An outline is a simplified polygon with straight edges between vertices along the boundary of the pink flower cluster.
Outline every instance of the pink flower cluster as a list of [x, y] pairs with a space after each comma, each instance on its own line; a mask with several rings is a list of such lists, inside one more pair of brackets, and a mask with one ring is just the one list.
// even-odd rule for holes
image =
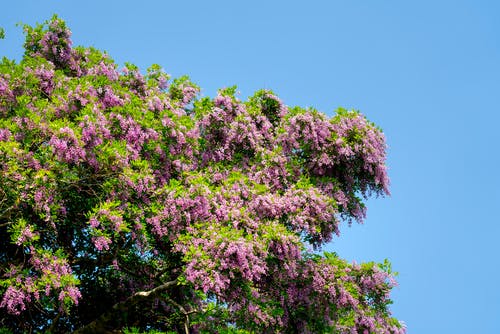
[[16, 242], [16, 245], [21, 245], [28, 241], [32, 240], [35, 236], [39, 235], [38, 234], [33, 232], [32, 228], [28, 223], [22, 230]]
[[13, 286], [9, 286], [5, 292], [2, 300], [0, 304], [0, 307], [5, 307], [10, 314], [18, 315], [26, 309], [25, 300], [29, 299], [23, 291]]
[[70, 127], [64, 127], [60, 129], [58, 135], [54, 134], [50, 139], [49, 144], [53, 147], [53, 151], [56, 156], [61, 160], [70, 163], [78, 164], [85, 159], [86, 151], [81, 147], [77, 138], [74, 132]]
[[0, 111], [2, 114], [7, 112], [15, 102], [16, 101], [15, 96], [10, 87], [9, 86], [9, 77], [8, 75], [4, 76], [0, 75]]
[[[6, 275], [12, 283], [6, 290], [0, 303], [0, 307], [5, 307], [10, 314], [19, 315], [22, 311], [26, 310], [27, 305], [34, 300], [39, 301], [42, 294], [49, 296], [53, 293], [58, 293], [59, 299], [64, 303], [64, 297], [67, 296], [71, 299], [73, 303], [77, 304], [82, 295], [75, 285], [76, 281], [73, 277], [72, 271], [65, 260], [48, 253], [41, 253], [30, 246], [30, 262], [33, 274], [27, 277], [23, 277], [16, 267], [11, 265], [10, 269]], [[65, 284], [62, 282], [73, 282]]]
[[26, 50], [32, 54], [30, 55], [42, 57], [48, 60], [58, 67], [65, 67], [70, 61], [73, 53], [71, 37], [71, 31], [68, 29], [63, 21], [57, 18], [53, 18], [48, 27], [48, 31], [43, 32], [37, 31], [30, 27], [25, 27], [28, 33], [28, 37], [25, 46]]
[[207, 143], [206, 150], [203, 154], [204, 162], [211, 161], [232, 160], [237, 155], [244, 154], [244, 157], [253, 157], [260, 148], [271, 147], [272, 135], [272, 126], [267, 118], [250, 114], [245, 105], [235, 98], [227, 95], [218, 95], [213, 102], [213, 107], [200, 123], [201, 130]]

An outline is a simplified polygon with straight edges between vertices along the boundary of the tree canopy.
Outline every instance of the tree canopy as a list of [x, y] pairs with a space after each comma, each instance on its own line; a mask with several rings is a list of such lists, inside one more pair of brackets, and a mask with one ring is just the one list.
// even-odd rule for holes
[[390, 315], [390, 291], [396, 285], [389, 263], [351, 264], [332, 253], [320, 253], [321, 247], [339, 233], [339, 222], [361, 222], [365, 216], [364, 200], [369, 196], [389, 194], [385, 140], [381, 130], [356, 111], [340, 109], [330, 118], [313, 108], [287, 107], [271, 90], [260, 90], [245, 101], [240, 100], [235, 87], [221, 89], [214, 98], [200, 96], [200, 89], [185, 76], [171, 80], [159, 65], [153, 65], [144, 73], [130, 63], [121, 69], [107, 54], [91, 47], [73, 47], [66, 23], [57, 16], [35, 27], [25, 26], [25, 54], [19, 62], [3, 58], [0, 67], [0, 325], [5, 332], [104, 333], [111, 331], [201, 333], [405, 333], [404, 326]]

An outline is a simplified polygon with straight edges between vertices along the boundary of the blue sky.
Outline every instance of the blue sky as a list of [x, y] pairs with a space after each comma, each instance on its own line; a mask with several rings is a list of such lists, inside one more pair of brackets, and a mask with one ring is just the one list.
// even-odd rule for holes
[[495, 1], [388, 1], [240, 1], [29, 1], [19, 0], [1, 4], [0, 25], [6, 30], [6, 40], [0, 40], [0, 55], [20, 59], [23, 39], [18, 22], [33, 24], [48, 19], [54, 12], [66, 20], [73, 33], [74, 44], [105, 49], [118, 63], [131, 62], [144, 69], [156, 62], [175, 77], [186, 73], [202, 87], [204, 95], [213, 96], [218, 88], [237, 84], [243, 98], [262, 88], [272, 89], [289, 105], [313, 106], [329, 114], [339, 106], [358, 109], [384, 129], [389, 146], [388, 160], [392, 197], [369, 200], [366, 224], [342, 228], [342, 235], [326, 248], [350, 260], [362, 261], [390, 259], [399, 275], [399, 285], [394, 292], [393, 314], [407, 324], [409, 333], [498, 333], [500, 317], [500, 265], [499, 252], [500, 220], [494, 211], [500, 204], [499, 148], [500, 62], [500, 3]]

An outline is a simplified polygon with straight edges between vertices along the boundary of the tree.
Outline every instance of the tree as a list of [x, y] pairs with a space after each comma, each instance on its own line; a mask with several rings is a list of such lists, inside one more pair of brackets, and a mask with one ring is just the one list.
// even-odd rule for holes
[[199, 333], [405, 333], [403, 326], [389, 314], [390, 290], [396, 284], [389, 263], [350, 264], [333, 253], [318, 252], [337, 233], [340, 220], [361, 222], [366, 214], [363, 200], [369, 196], [389, 194], [385, 161], [385, 141], [381, 130], [357, 112], [338, 109], [332, 119], [313, 109], [289, 108], [271, 91], [261, 90], [244, 102], [236, 97], [236, 87], [221, 89], [215, 98], [199, 97], [199, 88], [185, 76], [171, 81], [158, 65], [151, 66], [144, 75], [131, 63], [121, 71], [108, 55], [93, 48], [73, 47], [65, 22], [55, 16], [40, 26], [26, 26], [25, 56], [19, 63], [4, 58], [0, 64], [0, 327], [12, 332], [103, 333], [119, 330], [131, 332], [151, 331]]

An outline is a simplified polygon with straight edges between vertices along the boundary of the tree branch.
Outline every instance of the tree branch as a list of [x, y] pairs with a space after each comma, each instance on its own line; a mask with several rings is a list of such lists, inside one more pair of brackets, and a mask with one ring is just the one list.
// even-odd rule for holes
[[55, 328], [56, 328], [56, 326], [61, 316], [61, 315], [60, 311], [53, 320], [52, 318], [51, 324], [48, 330], [48, 333], [53, 333]]
[[122, 314], [133, 306], [142, 301], [154, 298], [162, 292], [177, 284], [177, 279], [169, 281], [149, 291], [140, 291], [135, 293], [123, 301], [116, 304], [107, 312], [103, 314], [90, 323], [74, 331], [73, 334], [108, 333], [110, 329], [107, 328], [107, 324], [113, 320], [116, 320]]
[[185, 334], [189, 334], [189, 315], [193, 313], [195, 313], [198, 311], [194, 310], [186, 311], [186, 309], [184, 307], [173, 300], [170, 298], [168, 297], [165, 299], [178, 308], [185, 317], [184, 326]]
[[[9, 213], [15, 208], [15, 206], [11, 206], [9, 207], [0, 213], [0, 219], [5, 219], [10, 217], [10, 215]], [[13, 222], [7, 222], [0, 225], [1, 227], [10, 225]], [[8, 213], [9, 215], [7, 215]]]

